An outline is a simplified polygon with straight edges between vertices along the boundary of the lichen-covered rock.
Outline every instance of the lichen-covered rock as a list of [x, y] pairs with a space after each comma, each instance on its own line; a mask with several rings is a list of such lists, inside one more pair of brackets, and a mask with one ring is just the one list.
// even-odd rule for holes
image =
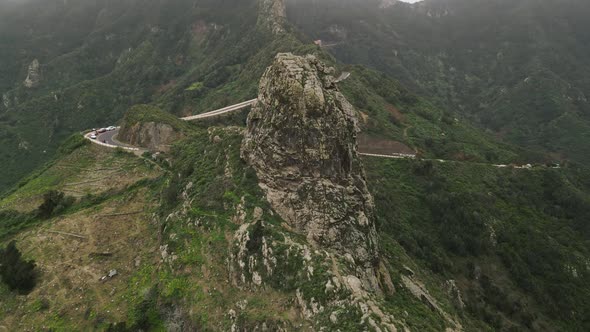
[[23, 84], [28, 88], [32, 88], [37, 87], [40, 81], [40, 64], [38, 60], [34, 59], [31, 63], [28, 68], [28, 74]]
[[320, 248], [331, 249], [340, 255], [349, 257], [356, 269], [356, 274], [363, 282], [363, 287], [369, 290], [380, 290], [377, 274], [379, 263], [376, 232], [373, 218], [373, 200], [367, 188], [363, 169], [358, 156], [356, 139], [358, 130], [355, 110], [334, 85], [333, 68], [327, 67], [313, 56], [300, 57], [289, 54], [279, 54], [265, 73], [260, 83], [259, 99], [248, 117], [248, 131], [242, 146], [242, 156], [256, 171], [260, 180], [260, 185], [273, 209], [297, 232], [305, 234], [310, 243]]

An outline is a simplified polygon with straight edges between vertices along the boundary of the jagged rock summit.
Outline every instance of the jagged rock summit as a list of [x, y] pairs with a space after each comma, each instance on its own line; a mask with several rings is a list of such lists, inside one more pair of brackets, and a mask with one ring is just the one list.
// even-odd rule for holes
[[260, 185], [273, 209], [296, 231], [306, 235], [309, 242], [320, 248], [333, 250], [357, 266], [357, 276], [363, 280], [364, 288], [371, 290], [380, 290], [378, 273], [380, 269], [376, 232], [373, 217], [373, 200], [366, 186], [364, 172], [358, 156], [356, 139], [358, 130], [355, 110], [334, 85], [333, 70], [311, 55], [303, 57], [285, 53], [278, 55], [261, 79], [258, 101], [248, 117], [248, 131], [242, 146], [242, 156], [256, 171], [260, 180]]

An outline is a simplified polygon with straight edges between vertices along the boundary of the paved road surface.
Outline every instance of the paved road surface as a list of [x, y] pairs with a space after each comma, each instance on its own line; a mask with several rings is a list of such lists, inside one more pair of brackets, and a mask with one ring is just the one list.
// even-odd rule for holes
[[[97, 139], [90, 139], [91, 132], [85, 135], [85, 137], [93, 142], [93, 143], [105, 146], [111, 148], [121, 147], [127, 150], [143, 152], [144, 150], [121, 142], [116, 139], [120, 129], [119, 127], [114, 130], [105, 132], [97, 135]], [[253, 99], [247, 101], [205, 113], [182, 118], [180, 120], [189, 121], [209, 118], [241, 110], [254, 105], [257, 99]]]
[[237, 104], [220, 109], [201, 114], [181, 118], [180, 120], [189, 121], [208, 118], [213, 117], [232, 112], [244, 109], [253, 105], [256, 103], [257, 99], [254, 99]]
[[109, 131], [105, 132], [97, 135], [97, 140], [104, 143], [112, 145], [119, 146], [118, 142], [114, 141], [113, 137], [117, 135], [119, 131], [119, 128], [115, 129], [117, 130]]
[[116, 137], [119, 132], [119, 126], [115, 130], [102, 133], [98, 134], [96, 139], [91, 139], [90, 136], [95, 132], [90, 132], [85, 134], [85, 138], [89, 140], [93, 143], [111, 148], [115, 148], [119, 147], [129, 151], [133, 151], [135, 153], [140, 154], [148, 150], [135, 147], [128, 144], [123, 143], [117, 140]]
[[382, 158], [401, 159], [415, 159], [417, 155], [413, 154], [403, 154], [397, 153], [387, 154], [379, 154], [365, 153], [359, 152], [359, 155], [363, 156], [376, 157]]

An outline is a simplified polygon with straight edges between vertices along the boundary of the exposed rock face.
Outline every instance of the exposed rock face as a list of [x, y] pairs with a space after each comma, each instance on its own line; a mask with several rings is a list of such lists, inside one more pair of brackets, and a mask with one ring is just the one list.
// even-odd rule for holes
[[32, 88], [37, 87], [40, 81], [40, 64], [38, 60], [34, 59], [28, 68], [28, 74], [23, 84], [28, 88]]
[[3, 94], [2, 99], [2, 103], [5, 109], [8, 109], [10, 106], [10, 100], [8, 94], [4, 93], [6, 94]]
[[132, 145], [146, 148], [152, 151], [169, 152], [171, 144], [175, 141], [179, 139], [181, 135], [173, 129], [173, 127], [167, 124], [151, 122], [145, 123], [137, 123], [130, 128], [125, 128], [119, 132], [119, 139]]
[[279, 34], [285, 32], [284, 26], [286, 19], [286, 5], [284, 0], [259, 0], [259, 15], [258, 24], [265, 26], [271, 30], [275, 34]]
[[248, 120], [248, 132], [242, 146], [242, 156], [257, 172], [261, 186], [274, 210], [295, 230], [306, 235], [309, 242], [320, 248], [330, 248], [356, 266], [357, 274], [363, 281], [365, 289], [379, 290], [376, 274], [379, 262], [376, 231], [373, 219], [373, 200], [366, 186], [364, 172], [358, 156], [356, 139], [358, 130], [357, 121], [354, 109], [334, 85], [333, 68], [329, 68], [312, 56], [301, 57], [290, 54], [279, 54], [272, 66], [267, 69], [260, 83], [259, 101], [250, 114]]

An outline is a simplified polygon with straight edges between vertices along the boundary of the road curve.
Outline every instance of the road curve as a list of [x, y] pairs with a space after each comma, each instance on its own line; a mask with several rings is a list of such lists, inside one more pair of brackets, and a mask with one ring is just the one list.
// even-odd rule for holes
[[118, 127], [112, 131], [107, 131], [103, 133], [97, 134], [97, 139], [91, 139], [90, 137], [94, 132], [92, 131], [84, 135], [85, 138], [96, 144], [110, 148], [120, 148], [129, 151], [140, 153], [146, 150], [131, 146], [132, 145], [125, 144], [116, 140], [116, 136], [118, 135], [120, 127]]

